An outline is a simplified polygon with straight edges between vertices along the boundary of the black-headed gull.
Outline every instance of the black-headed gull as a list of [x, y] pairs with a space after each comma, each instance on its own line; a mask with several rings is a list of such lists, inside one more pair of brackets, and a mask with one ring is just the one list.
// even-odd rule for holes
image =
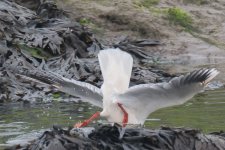
[[148, 84], [143, 84], [130, 87], [129, 86], [133, 63], [133, 59], [131, 55], [119, 49], [108, 49], [106, 50], [101, 50], [98, 55], [100, 66], [104, 81], [100, 89], [88, 83], [77, 81], [72, 79], [68, 79], [58, 75], [53, 74], [48, 77], [51, 84], [61, 91], [80, 98], [84, 101], [89, 102], [94, 105], [103, 108], [102, 112], [97, 112], [89, 119], [75, 125], [75, 127], [82, 127], [87, 125], [91, 121], [100, 115], [106, 118], [110, 122], [122, 124], [124, 128], [128, 124], [139, 124], [143, 125], [148, 115], [158, 109], [170, 106], [182, 104], [187, 101], [202, 90], [219, 72], [215, 69], [202, 69], [177, 77], [166, 83]]

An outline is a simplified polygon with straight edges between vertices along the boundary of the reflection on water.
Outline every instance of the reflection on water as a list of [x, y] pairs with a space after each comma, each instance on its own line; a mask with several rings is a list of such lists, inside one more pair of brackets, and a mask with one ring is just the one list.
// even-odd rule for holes
[[[64, 127], [72, 126], [75, 122], [86, 119], [92, 114], [97, 111], [98, 108], [92, 106], [86, 103], [61, 102], [55, 101], [51, 103], [40, 104], [16, 103], [10, 103], [0, 104], [0, 148], [3, 146], [18, 144], [18, 143], [23, 144], [41, 135], [42, 132], [51, 128], [53, 124], [61, 125]], [[162, 125], [166, 125], [172, 127], [182, 126], [202, 129], [205, 132], [209, 132], [216, 131], [225, 130], [225, 89], [217, 89], [215, 90], [208, 91], [199, 94], [189, 101], [183, 105], [162, 109], [155, 112], [146, 120], [146, 127], [153, 128], [157, 128]]]

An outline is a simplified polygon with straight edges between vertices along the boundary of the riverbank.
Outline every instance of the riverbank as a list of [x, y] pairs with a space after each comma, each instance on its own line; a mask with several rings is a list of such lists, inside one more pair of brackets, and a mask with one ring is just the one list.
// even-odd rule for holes
[[99, 39], [104, 43], [108, 44], [117, 43], [119, 39], [127, 36], [134, 38], [147, 38], [159, 40], [162, 44], [154, 48], [150, 47], [145, 49], [154, 57], [154, 63], [150, 62], [148, 65], [164, 66], [165, 71], [172, 73], [185, 73], [201, 67], [216, 67], [222, 73], [216, 78], [224, 82], [225, 76], [224, 60], [225, 54], [224, 36], [225, 28], [224, 29], [225, 22], [224, 18], [225, 10], [225, 2], [222, 0], [215, 1], [201, 0], [194, 1], [180, 0], [171, 1], [163, 0], [114, 0], [110, 2], [106, 0], [92, 1], [88, 0], [84, 1], [74, 0], [68, 0], [65, 2], [58, 1], [58, 6], [71, 12], [70, 17], [80, 22], [92, 30]]
[[[172, 77], [198, 68], [207, 67], [216, 67], [221, 73], [209, 87], [208, 89], [216, 89], [223, 86], [225, 77], [224, 48], [220, 40], [223, 36], [223, 25], [222, 14], [225, 9], [220, 8], [224, 6], [223, 1], [211, 2], [210, 1], [206, 4], [185, 4], [182, 2], [159, 1], [159, 3], [148, 6], [132, 1], [115, 1], [109, 2], [104, 0], [98, 1], [83, 1], [69, 0], [62, 4], [59, 1], [57, 5], [49, 1], [42, 3], [38, 0], [29, 1], [25, 0], [17, 1], [19, 5], [10, 1], [4, 0], [0, 2], [0, 11], [3, 19], [0, 20], [0, 36], [1, 40], [0, 45], [0, 98], [2, 114], [5, 114], [0, 117], [1, 140], [6, 145], [15, 138], [15, 142], [22, 135], [31, 134], [26, 137], [28, 140], [43, 128], [47, 130], [52, 127], [52, 123], [47, 122], [48, 118], [55, 120], [59, 120], [53, 123], [61, 124], [66, 122], [65, 126], [87, 118], [91, 113], [96, 111], [97, 109], [88, 104], [79, 102], [79, 100], [66, 94], [60, 92], [48, 85], [42, 85], [16, 76], [9, 70], [10, 66], [22, 71], [33, 70], [41, 70], [54, 72], [63, 76], [90, 83], [100, 87], [102, 80], [101, 74], [98, 62], [96, 57], [99, 50], [109, 47], [118, 47], [125, 51], [131, 53], [135, 61], [131, 82], [132, 85], [136, 84], [169, 81]], [[173, 126], [181, 126], [197, 128], [202, 128], [204, 132], [208, 133], [212, 131], [223, 129], [223, 125], [224, 99], [223, 88], [213, 91], [208, 91], [204, 94], [200, 94], [188, 102], [181, 106], [160, 110], [152, 114], [146, 124], [146, 127], [153, 127], [157, 128], [162, 124]], [[178, 6], [190, 14], [193, 19], [191, 26], [200, 26], [202, 22], [206, 22], [206, 25], [202, 27], [200, 32], [199, 30], [187, 31], [191, 29], [174, 22], [170, 22], [167, 17], [169, 8], [173, 8], [174, 6]], [[207, 19], [214, 22], [214, 24], [207, 23]], [[59, 101], [54, 104], [53, 100]], [[22, 4], [28, 8], [21, 7]], [[64, 9], [57, 9], [58, 6]], [[206, 32], [210, 27], [211, 31]], [[12, 130], [15, 125], [16, 129]], [[26, 112], [30, 112], [28, 116]]]
[[[40, 2], [37, 10], [33, 10], [23, 7], [16, 3], [5, 0], [0, 2], [2, 6], [0, 10], [4, 19], [5, 20], [1, 20], [1, 31], [2, 35], [1, 48], [1, 73], [0, 75], [2, 79], [0, 85], [2, 88], [0, 98], [1, 101], [13, 100], [14, 101], [24, 101], [33, 102], [43, 97], [47, 100], [63, 94], [56, 91], [49, 86], [41, 85], [34, 82], [31, 86], [28, 80], [16, 77], [14, 73], [10, 72], [10, 68], [15, 68], [22, 71], [39, 69], [45, 71], [54, 72], [68, 78], [73, 78], [77, 80], [84, 81], [95, 85], [99, 87], [102, 83], [102, 78], [99, 65], [97, 59], [97, 55], [100, 50], [109, 47], [118, 47], [125, 51], [131, 53], [134, 58], [135, 62], [133, 69], [131, 80], [131, 85], [135, 84], [166, 81], [175, 76], [153, 66], [153, 67], [144, 64], [149, 61], [154, 62], [155, 57], [145, 50], [147, 46], [153, 48], [161, 45], [160, 41], [148, 39], [133, 40], [129, 38], [121, 39], [119, 43], [106, 45], [100, 42], [99, 39], [95, 38], [95, 35], [79, 22], [76, 22], [70, 19], [65, 11], [57, 8], [53, 1]], [[23, 1], [23, 5], [27, 4], [28, 1]], [[37, 8], [32, 5], [32, 7]]]

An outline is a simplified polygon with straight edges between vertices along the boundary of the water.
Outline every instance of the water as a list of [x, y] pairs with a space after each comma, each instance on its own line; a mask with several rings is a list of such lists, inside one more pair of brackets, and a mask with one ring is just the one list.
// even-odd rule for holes
[[[71, 102], [66, 102], [54, 101], [50, 103], [37, 103], [33, 104], [21, 102], [0, 104], [0, 149], [3, 147], [18, 144], [24, 144], [40, 136], [43, 132], [52, 128], [53, 124], [65, 127], [72, 126], [77, 122], [89, 118], [94, 113], [100, 109], [95, 107], [94, 107], [87, 103], [77, 102], [79, 103]], [[145, 126], [148, 128], [158, 128], [162, 125], [173, 127], [188, 127], [200, 129], [204, 132], [207, 133], [215, 131], [225, 130], [225, 89], [223, 88], [213, 90], [209, 90], [199, 94], [184, 104], [177, 106], [162, 109], [152, 113], [146, 121]], [[210, 86], [212, 88], [225, 84], [225, 63], [221, 63], [217, 64], [209, 62], [207, 65], [191, 64], [185, 65], [177, 63], [156, 64], [159, 68], [161, 65], [163, 69], [171, 73], [184, 72], [188, 72], [196, 69], [197, 68], [210, 67], [208, 68], [216, 67], [221, 73], [218, 75]], [[221, 82], [221, 84], [216, 82], [215, 81]], [[188, 61], [190, 64], [192, 61]]]
[[202, 131], [206, 133], [223, 130], [224, 132], [225, 130], [225, 89], [223, 88], [219, 88], [221, 89], [212, 90], [201, 93], [197, 95], [189, 101], [182, 105], [167, 108], [159, 110], [151, 114], [152, 119], [153, 118], [157, 118], [160, 120], [154, 121], [146, 121], [146, 126], [154, 128], [157, 128], [163, 125], [173, 127], [188, 127], [200, 129]]
[[6, 146], [17, 144], [25, 144], [41, 135], [45, 131], [51, 129], [53, 125], [59, 125], [65, 127], [73, 126], [75, 122], [81, 121], [89, 117], [90, 115], [98, 110], [98, 108], [92, 106], [86, 103], [62, 102], [55, 101], [51, 103], [40, 103], [32, 104], [20, 102], [16, 103], [8, 103], [0, 104], [0, 148]]
[[[38, 137], [45, 131], [51, 129], [53, 124], [58, 125], [65, 127], [72, 126], [76, 122], [83, 120], [89, 117], [89, 116], [100, 109], [91, 106], [87, 103], [61, 102], [55, 101], [51, 103], [38, 103], [34, 104], [24, 103], [6, 103], [0, 105], [0, 147], [8, 146], [20, 143], [21, 144], [25, 144], [29, 141]], [[185, 104], [159, 110], [150, 115], [145, 124], [147, 128], [157, 128], [162, 125], [166, 125], [172, 127], [190, 127], [200, 129], [206, 132], [211, 132], [216, 131], [225, 130], [225, 91], [224, 87], [219, 89], [206, 91], [197, 95]]]
[[223, 130], [225, 131], [225, 89], [222, 88], [225, 82], [225, 61], [223, 53], [217, 57], [211, 57], [209, 52], [209, 55], [201, 55], [204, 57], [199, 58], [194, 55], [188, 54], [190, 55], [181, 57], [180, 55], [175, 56], [168, 59], [164, 62], [162, 61], [155, 65], [158, 67], [160, 67], [167, 72], [175, 74], [178, 72], [183, 73], [189, 72], [197, 69], [204, 68], [217, 68], [220, 72], [220, 74], [214, 78], [210, 84], [209, 89], [213, 89], [216, 87], [222, 87], [219, 89], [206, 91], [197, 95], [186, 103], [182, 105], [172, 107], [159, 110], [151, 114], [150, 118], [156, 118], [156, 121], [147, 120], [145, 126], [153, 128], [157, 128], [163, 125], [173, 127], [190, 127], [199, 129], [206, 133]]

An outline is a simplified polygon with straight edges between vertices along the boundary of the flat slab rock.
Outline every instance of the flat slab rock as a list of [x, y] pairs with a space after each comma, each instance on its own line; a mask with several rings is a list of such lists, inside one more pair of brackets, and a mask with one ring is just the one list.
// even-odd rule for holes
[[77, 129], [73, 129], [65, 130], [59, 127], [54, 126], [52, 130], [44, 132], [41, 137], [25, 147], [21, 147], [18, 145], [7, 149], [39, 150], [99, 150], [141, 150], [193, 150], [225, 150], [225, 135], [223, 132], [217, 133], [208, 134], [204, 134], [199, 131], [194, 129], [174, 128], [162, 127], [159, 129], [154, 130], [143, 128], [129, 128], [123, 129], [118, 125], [113, 126], [109, 125], [99, 125], [95, 127], [91, 127]]

